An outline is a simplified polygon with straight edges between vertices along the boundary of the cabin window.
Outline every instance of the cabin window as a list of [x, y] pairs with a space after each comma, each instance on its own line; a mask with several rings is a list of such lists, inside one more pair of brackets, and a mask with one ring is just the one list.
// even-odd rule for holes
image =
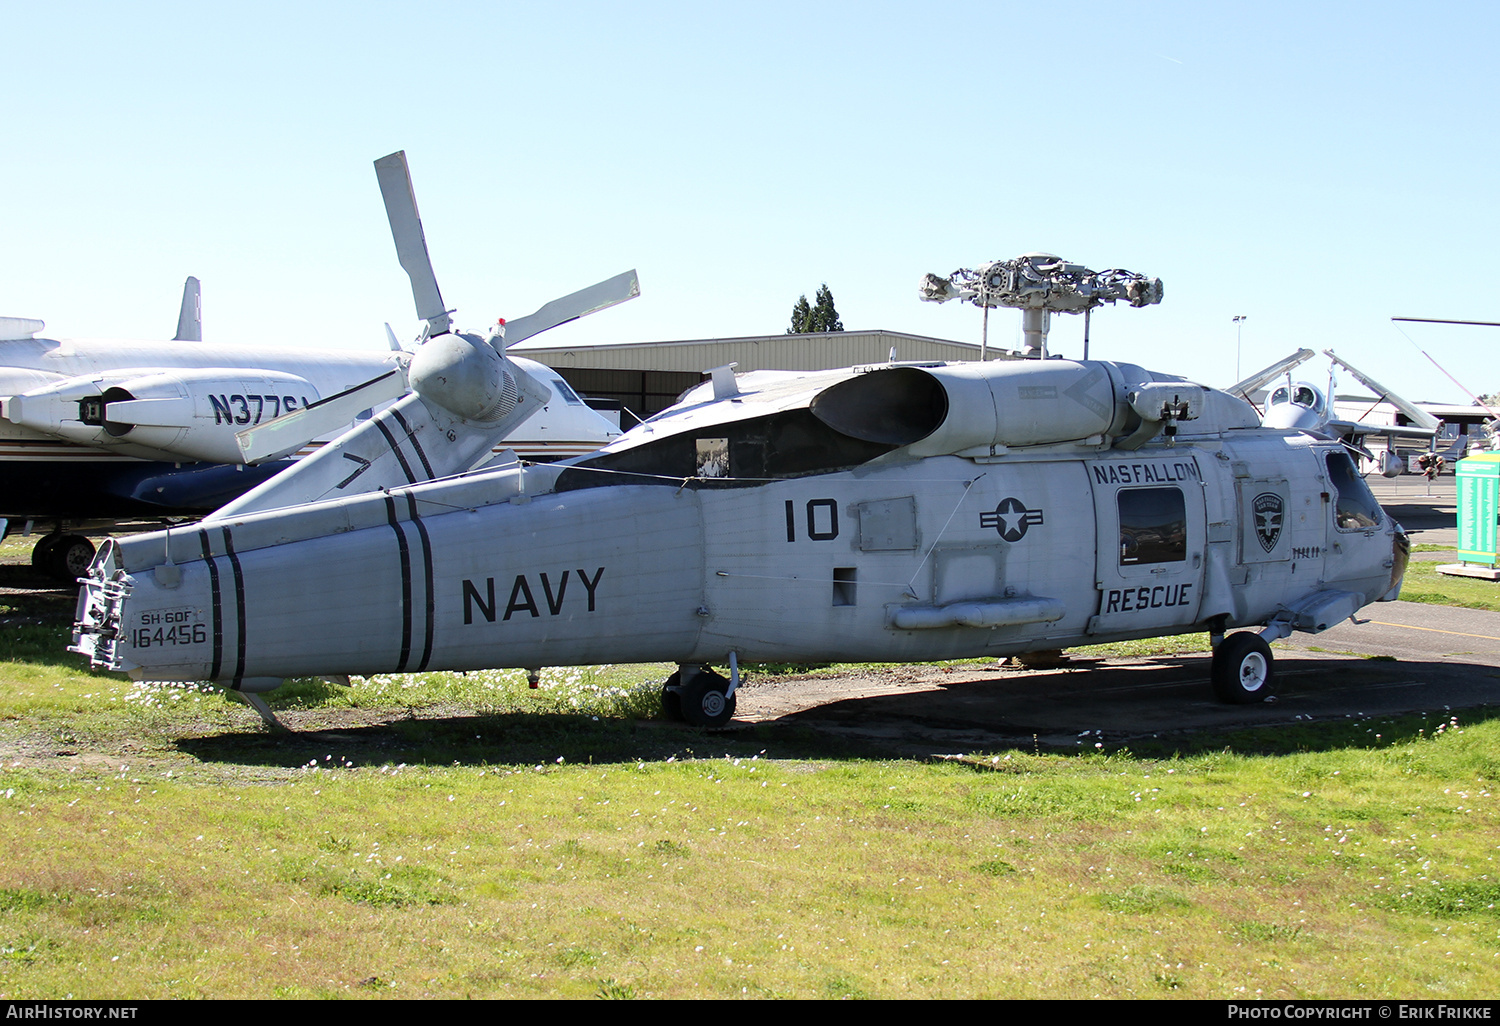
[[1378, 527], [1382, 522], [1382, 510], [1374, 496], [1363, 479], [1358, 473], [1350, 456], [1346, 450], [1327, 453], [1326, 460], [1330, 481], [1335, 494], [1335, 524], [1341, 530], [1362, 530]]
[[1184, 496], [1179, 488], [1122, 489], [1117, 496], [1120, 531], [1120, 565], [1127, 566], [1179, 562], [1187, 558], [1187, 520]]

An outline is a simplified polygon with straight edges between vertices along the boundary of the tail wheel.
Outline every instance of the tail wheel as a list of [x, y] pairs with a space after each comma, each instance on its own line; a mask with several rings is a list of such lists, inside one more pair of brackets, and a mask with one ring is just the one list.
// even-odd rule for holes
[[1270, 647], [1263, 639], [1253, 632], [1240, 632], [1226, 637], [1215, 649], [1212, 662], [1211, 677], [1216, 696], [1223, 702], [1234, 704], [1251, 704], [1263, 701], [1269, 696], [1274, 673], [1274, 660]]
[[692, 726], [714, 728], [721, 727], [728, 723], [733, 716], [736, 708], [735, 696], [727, 694], [728, 682], [725, 678], [709, 670], [702, 670], [687, 683], [681, 686], [678, 691], [683, 718]]

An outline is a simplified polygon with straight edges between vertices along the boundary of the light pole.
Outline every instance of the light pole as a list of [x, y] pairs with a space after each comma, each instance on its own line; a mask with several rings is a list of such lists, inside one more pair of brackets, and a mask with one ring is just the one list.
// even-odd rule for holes
[[1241, 380], [1240, 356], [1241, 352], [1240, 342], [1243, 322], [1247, 319], [1247, 315], [1237, 315], [1233, 317], [1233, 322], [1236, 326], [1237, 340], [1236, 347], [1236, 364], [1235, 381]]

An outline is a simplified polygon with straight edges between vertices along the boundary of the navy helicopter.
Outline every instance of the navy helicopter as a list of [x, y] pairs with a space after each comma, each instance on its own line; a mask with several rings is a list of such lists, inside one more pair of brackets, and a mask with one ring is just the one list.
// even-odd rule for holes
[[[1410, 549], [1404, 531], [1381, 510], [1343, 444], [1298, 430], [1265, 426], [1249, 403], [1223, 391], [1127, 363], [1060, 359], [873, 365], [810, 373], [715, 371], [674, 405], [592, 454], [544, 466], [517, 459], [465, 466], [485, 442], [487, 409], [505, 422], [520, 408], [502, 331], [457, 337], [449, 365], [479, 368], [431, 375], [404, 404], [421, 428], [384, 440], [361, 428], [281, 477], [282, 487], [189, 528], [110, 542], [98, 554], [80, 596], [72, 647], [99, 666], [151, 681], [211, 681], [241, 694], [274, 723], [260, 696], [290, 677], [627, 662], [676, 662], [661, 694], [667, 714], [701, 727], [722, 726], [733, 716], [743, 661], [916, 661], [1016, 654], [1207, 629], [1213, 640], [1212, 687], [1225, 702], [1256, 703], [1269, 694], [1275, 669], [1269, 643], [1294, 631], [1322, 632], [1371, 602], [1397, 598]], [[992, 274], [925, 281], [923, 295], [1055, 312], [1085, 311], [1118, 298], [1139, 306], [1160, 299], [1160, 282], [1030, 254]], [[291, 505], [296, 478], [320, 458], [347, 468], [340, 451], [385, 467], [341, 489], [314, 473]]]

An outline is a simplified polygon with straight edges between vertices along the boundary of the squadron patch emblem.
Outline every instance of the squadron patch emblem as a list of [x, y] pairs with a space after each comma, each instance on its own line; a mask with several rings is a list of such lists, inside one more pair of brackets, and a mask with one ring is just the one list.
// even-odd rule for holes
[[1276, 546], [1282, 530], [1284, 514], [1284, 505], [1282, 497], [1275, 493], [1261, 493], [1252, 500], [1252, 510], [1256, 535], [1264, 550], [1269, 554]]

